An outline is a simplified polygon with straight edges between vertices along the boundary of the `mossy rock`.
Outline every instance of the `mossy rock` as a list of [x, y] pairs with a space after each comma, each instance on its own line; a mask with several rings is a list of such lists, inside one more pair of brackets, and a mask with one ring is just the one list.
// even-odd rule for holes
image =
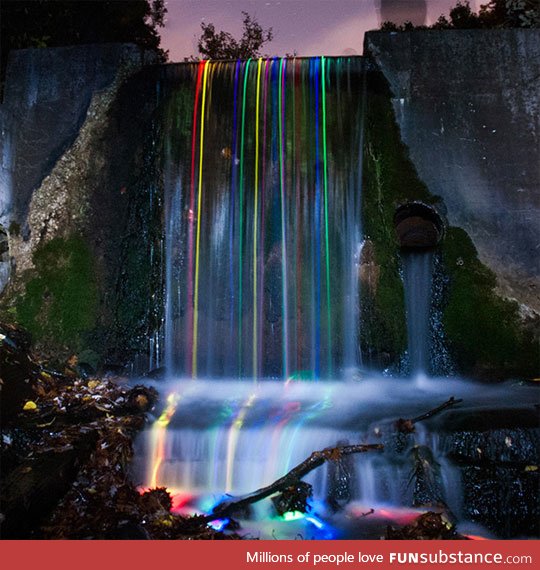
[[81, 237], [72, 237], [67, 239], [56, 238], [39, 247], [34, 254], [35, 275], [27, 282], [24, 294], [19, 297], [16, 303], [17, 321], [32, 334], [34, 342], [47, 347], [48, 350], [59, 350], [59, 355], [65, 351], [77, 352], [83, 349], [84, 335], [94, 327], [96, 320], [98, 301], [96, 278], [93, 259], [90, 250]]
[[489, 377], [500, 379], [513, 375], [529, 377], [537, 373], [539, 364], [539, 354], [538, 347], [531, 335], [521, 326], [517, 303], [500, 297], [495, 293], [496, 279], [494, 273], [479, 261], [475, 247], [466, 232], [459, 228], [452, 227], [448, 230], [446, 238], [442, 245], [443, 262], [450, 279], [449, 289], [443, 315], [443, 323], [454, 359], [462, 372], [479, 377]]
[[[403, 286], [400, 274], [400, 259], [393, 221], [396, 207], [405, 202], [417, 200], [437, 206], [441, 199], [432, 194], [420, 179], [410, 158], [408, 148], [402, 142], [391, 101], [392, 95], [381, 72], [370, 71], [367, 76], [363, 181], [364, 185], [362, 203], [365, 236], [373, 243], [374, 259], [380, 270], [376, 293], [362, 289], [362, 350], [365, 355], [371, 355], [371, 365], [387, 365], [379, 355], [384, 355], [396, 364], [407, 345]], [[527, 331], [520, 320], [517, 303], [501, 298], [496, 292], [496, 275], [479, 261], [474, 245], [466, 232], [460, 228], [450, 227], [441, 246], [443, 269], [449, 278], [441, 307], [445, 336], [458, 372], [475, 377], [495, 380], [510, 377], [529, 377], [538, 376], [540, 352], [532, 331]]]

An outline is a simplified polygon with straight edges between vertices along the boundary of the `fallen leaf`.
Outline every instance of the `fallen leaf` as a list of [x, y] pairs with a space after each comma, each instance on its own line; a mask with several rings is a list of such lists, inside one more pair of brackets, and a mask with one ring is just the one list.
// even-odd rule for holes
[[23, 410], [26, 411], [35, 411], [37, 410], [37, 406], [36, 403], [30, 400], [28, 401], [27, 401], [23, 407]]

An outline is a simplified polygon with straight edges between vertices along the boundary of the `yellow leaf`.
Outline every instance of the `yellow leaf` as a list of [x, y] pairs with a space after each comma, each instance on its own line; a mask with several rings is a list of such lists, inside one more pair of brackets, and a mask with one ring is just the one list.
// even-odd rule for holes
[[538, 470], [538, 466], [536, 465], [529, 465], [524, 468], [525, 472], [534, 472]]
[[24, 406], [23, 409], [25, 411], [33, 411], [37, 410], [37, 406], [35, 402], [31, 401], [27, 401]]
[[97, 380], [90, 380], [87, 385], [88, 385], [88, 388], [93, 389], [94, 389], [99, 386], [100, 382]]
[[40, 374], [42, 378], [44, 378], [46, 380], [52, 380], [52, 376], [46, 372], [42, 371]]

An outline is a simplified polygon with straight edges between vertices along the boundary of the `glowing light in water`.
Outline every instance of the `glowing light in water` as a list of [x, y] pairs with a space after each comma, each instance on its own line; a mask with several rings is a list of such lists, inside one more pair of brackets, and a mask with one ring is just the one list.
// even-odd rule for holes
[[196, 176], [195, 172], [196, 162], [196, 150], [197, 128], [199, 100], [202, 77], [205, 64], [201, 61], [198, 66], [195, 94], [193, 111], [192, 126], [191, 157], [191, 171], [188, 226], [188, 265], [187, 288], [187, 317], [186, 338], [188, 339], [187, 354], [192, 354], [193, 348], [193, 259], [193, 242], [194, 220], [195, 198], [195, 184]]
[[341, 375], [345, 367], [357, 365], [347, 357], [352, 328], [351, 301], [356, 299], [358, 272], [350, 252], [361, 230], [357, 206], [361, 200], [359, 178], [360, 107], [357, 103], [363, 79], [359, 58], [276, 58], [230, 62], [201, 62], [195, 66], [174, 66], [164, 88], [168, 103], [164, 129], [167, 154], [165, 185], [166, 223], [166, 268], [165, 359], [174, 374], [196, 377], [289, 378], [295, 370], [309, 369], [311, 379]]
[[242, 103], [241, 135], [240, 152], [240, 160], [239, 167], [240, 171], [239, 192], [239, 225], [238, 256], [239, 260], [238, 265], [239, 274], [238, 283], [238, 373], [242, 377], [242, 358], [243, 352], [242, 348], [243, 344], [242, 326], [243, 284], [243, 220], [244, 202], [243, 198], [244, 190], [244, 161], [245, 139], [245, 127], [246, 105], [247, 85], [251, 58], [246, 61], [244, 73], [244, 79]]
[[283, 316], [282, 320], [283, 336], [283, 372], [284, 378], [289, 378], [289, 356], [288, 351], [289, 343], [288, 320], [289, 322], [288, 299], [287, 250], [286, 241], [287, 237], [286, 230], [286, 213], [285, 206], [286, 202], [285, 193], [285, 129], [284, 125], [285, 121], [285, 72], [286, 62], [285, 58], [281, 58], [280, 62], [279, 85], [279, 157], [280, 179], [281, 224], [281, 243], [282, 265], [282, 294]]
[[321, 58], [321, 82], [322, 106], [323, 146], [323, 170], [324, 204], [325, 245], [326, 286], [327, 318], [327, 342], [328, 364], [328, 376], [332, 378], [332, 329], [331, 310], [330, 287], [330, 259], [329, 236], [328, 207], [328, 169], [327, 146], [327, 126], [326, 103], [326, 59], [323, 55]]
[[237, 173], [239, 160], [237, 157], [237, 130], [238, 98], [240, 71], [242, 64], [241, 60], [237, 60], [235, 71], [233, 105], [232, 144], [232, 158], [231, 167], [232, 171], [231, 180], [230, 207], [230, 213], [231, 219], [229, 223], [229, 340], [231, 353], [234, 345], [234, 300], [235, 292], [234, 269], [234, 234], [236, 206], [235, 201]]
[[324, 528], [325, 524], [319, 519], [312, 515], [305, 517], [307, 521], [311, 523], [319, 529], [320, 529]]
[[160, 416], [154, 423], [152, 429], [152, 438], [153, 442], [152, 447], [153, 452], [151, 459], [151, 473], [149, 487], [154, 488], [158, 486], [158, 480], [160, 468], [165, 458], [165, 445], [167, 434], [167, 428], [176, 411], [178, 404], [180, 400], [180, 396], [176, 392], [170, 394], [167, 398], [167, 403], [165, 408]]
[[259, 58], [257, 68], [256, 108], [255, 125], [255, 163], [254, 186], [253, 242], [253, 346], [252, 355], [253, 377], [256, 382], [258, 374], [258, 354], [259, 350], [258, 341], [258, 327], [257, 323], [258, 307], [257, 282], [258, 254], [257, 240], [258, 234], [257, 224], [259, 213], [259, 151], [260, 95], [261, 73], [262, 58]]
[[230, 428], [229, 432], [227, 448], [226, 477], [226, 492], [230, 492], [232, 489], [235, 457], [239, 434], [242, 427], [247, 413], [255, 401], [256, 395], [252, 394], [243, 405]]
[[319, 141], [320, 137], [319, 130], [319, 83], [318, 79], [319, 75], [319, 59], [313, 61], [314, 73], [314, 78], [315, 108], [314, 112], [315, 116], [315, 203], [314, 207], [315, 243], [315, 275], [314, 279], [315, 285], [315, 292], [314, 309], [315, 313], [314, 344], [315, 349], [314, 356], [314, 374], [316, 379], [319, 379], [321, 370], [321, 353], [320, 349], [321, 341], [321, 255], [320, 200], [320, 174], [319, 151]]
[[204, 142], [205, 110], [208, 71], [209, 67], [209, 61], [205, 61], [204, 68], [201, 110], [199, 172], [198, 188], [197, 211], [196, 257], [195, 258], [195, 291], [194, 295], [193, 334], [192, 367], [192, 378], [197, 378], [197, 352], [198, 346], [199, 294], [200, 253], [200, 240], [202, 221], [202, 192], [203, 170]]
[[211, 527], [218, 532], [223, 530], [230, 523], [229, 519], [219, 519], [210, 522], [209, 525]]
[[284, 513], [282, 517], [281, 517], [283, 521], [289, 522], [305, 518], [305, 513], [298, 511], [291, 511], [293, 512], [288, 512]]

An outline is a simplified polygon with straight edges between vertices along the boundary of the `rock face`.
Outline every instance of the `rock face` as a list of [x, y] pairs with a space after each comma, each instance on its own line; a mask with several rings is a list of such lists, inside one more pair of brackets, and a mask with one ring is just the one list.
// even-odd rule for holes
[[3, 157], [1, 180], [10, 181], [11, 208], [9, 213], [0, 211], [0, 216], [8, 216], [9, 221], [23, 225], [33, 191], [38, 187], [60, 157], [73, 143], [84, 121], [93, 96], [98, 92], [110, 86], [117, 77], [120, 70], [132, 70], [156, 61], [155, 54], [129, 44], [105, 44], [43, 49], [29, 49], [13, 51], [10, 55], [3, 103], [0, 107], [0, 125], [4, 136], [0, 142], [0, 153]]
[[[156, 106], [156, 79], [154, 75], [156, 55], [131, 45], [109, 45], [23, 50], [13, 53], [8, 66], [5, 97], [0, 109], [0, 124], [4, 133], [2, 148], [0, 232], [8, 235], [8, 270], [0, 269], [0, 276], [12, 274], [2, 299], [2, 308], [30, 331], [37, 342], [57, 356], [89, 350], [115, 362], [119, 351], [127, 354], [129, 350], [120, 338], [131, 340], [140, 336], [135, 327], [146, 313], [150, 291], [140, 291], [136, 283], [147, 285], [149, 250], [153, 245], [147, 228], [153, 218], [148, 211], [153, 203], [144, 173], [151, 170], [152, 153], [146, 147]], [[155, 172], [147, 174], [154, 180]]]
[[538, 254], [538, 238], [540, 227], [540, 93], [538, 87], [540, 72], [540, 30], [511, 30], [483, 30], [419, 31], [398, 33], [370, 32], [365, 37], [365, 54], [373, 57], [390, 85], [396, 119], [419, 176], [431, 193], [442, 197], [448, 209], [447, 217], [450, 223], [467, 231], [479, 253], [480, 259], [496, 273], [500, 292], [540, 312], [540, 258]]

